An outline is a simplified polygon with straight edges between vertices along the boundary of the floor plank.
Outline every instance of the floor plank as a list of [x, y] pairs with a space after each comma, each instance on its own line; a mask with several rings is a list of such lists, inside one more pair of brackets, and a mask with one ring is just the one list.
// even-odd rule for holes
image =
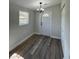
[[25, 58], [23, 59], [63, 59], [63, 53], [61, 43], [62, 42], [58, 39], [47, 37], [49, 36], [37, 35], [36, 34], [34, 35], [29, 38], [24, 42], [18, 46], [9, 53], [10, 55], [10, 56], [14, 53], [16, 53], [22, 56], [23, 57]]

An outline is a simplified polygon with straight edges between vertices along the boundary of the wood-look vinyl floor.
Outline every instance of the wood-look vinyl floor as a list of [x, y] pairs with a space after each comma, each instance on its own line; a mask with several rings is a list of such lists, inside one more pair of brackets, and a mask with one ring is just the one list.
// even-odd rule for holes
[[62, 49], [61, 42], [59, 39], [51, 38], [46, 36], [40, 35], [35, 35], [37, 34], [34, 35], [29, 38], [24, 42], [14, 49], [9, 53], [10, 57], [13, 53], [16, 53], [20, 55], [25, 59], [63, 59], [63, 53]]

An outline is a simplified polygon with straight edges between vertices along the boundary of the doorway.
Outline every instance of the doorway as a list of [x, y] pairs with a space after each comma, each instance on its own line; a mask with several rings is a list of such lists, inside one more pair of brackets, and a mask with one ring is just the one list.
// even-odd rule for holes
[[40, 24], [41, 28], [40, 27], [41, 30], [41, 34], [43, 35], [50, 36], [51, 34], [51, 17], [47, 14], [43, 14], [42, 17], [42, 27]]

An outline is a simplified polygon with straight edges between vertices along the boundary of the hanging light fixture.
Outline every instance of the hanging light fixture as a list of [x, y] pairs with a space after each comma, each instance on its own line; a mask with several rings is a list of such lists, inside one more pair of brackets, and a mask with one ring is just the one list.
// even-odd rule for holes
[[42, 5], [44, 3], [40, 2], [40, 6], [37, 10], [37, 12], [41, 12], [40, 13], [44, 12], [44, 8], [43, 10]]

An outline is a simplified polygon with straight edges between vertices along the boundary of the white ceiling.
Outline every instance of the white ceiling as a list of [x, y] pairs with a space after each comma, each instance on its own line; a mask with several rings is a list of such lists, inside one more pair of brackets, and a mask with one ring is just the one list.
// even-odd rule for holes
[[9, 0], [10, 2], [18, 5], [24, 7], [31, 9], [34, 9], [32, 10], [39, 8], [39, 2], [43, 2], [43, 8], [44, 8], [54, 5], [58, 4], [62, 1], [60, 0]]

